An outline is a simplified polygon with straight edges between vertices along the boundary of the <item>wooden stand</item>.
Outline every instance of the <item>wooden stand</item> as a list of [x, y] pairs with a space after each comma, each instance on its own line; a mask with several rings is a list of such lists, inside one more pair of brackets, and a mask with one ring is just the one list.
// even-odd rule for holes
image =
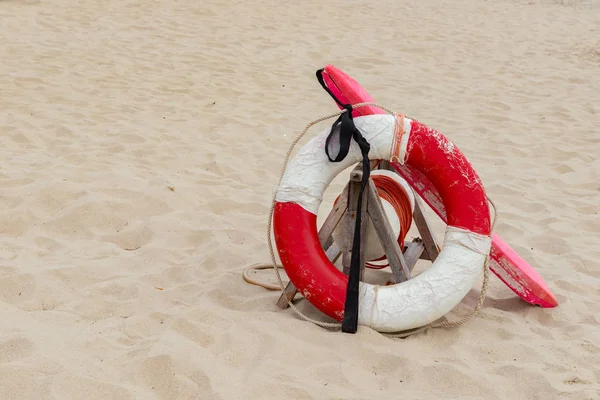
[[[420, 200], [416, 194], [413, 218], [421, 237], [415, 239], [401, 249], [389, 223], [373, 180], [369, 178], [369, 183], [363, 194], [361, 229], [361, 281], [363, 280], [365, 261], [364, 254], [366, 237], [367, 217], [370, 218], [387, 257], [392, 273], [392, 283], [397, 283], [405, 281], [411, 278], [411, 272], [419, 259], [435, 261], [440, 250], [435, 237], [425, 216], [422, 211]], [[318, 233], [319, 240], [330, 261], [335, 262], [341, 251], [343, 271], [348, 276], [350, 265], [351, 253], [358, 199], [362, 177], [362, 163], [359, 163], [351, 172], [349, 181]], [[295, 286], [290, 281], [277, 302], [278, 307], [286, 308], [298, 292]], [[344, 234], [344, 241], [341, 245], [341, 250], [334, 242], [332, 234], [342, 219], [345, 225]], [[379, 169], [391, 169], [389, 162], [384, 160], [379, 165]]]

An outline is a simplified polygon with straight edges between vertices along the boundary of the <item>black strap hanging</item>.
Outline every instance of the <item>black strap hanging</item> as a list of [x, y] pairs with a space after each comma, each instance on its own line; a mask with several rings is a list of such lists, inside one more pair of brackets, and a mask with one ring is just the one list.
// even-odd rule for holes
[[[370, 163], [368, 155], [371, 146], [355, 126], [352, 115], [352, 106], [348, 104], [342, 104], [327, 87], [322, 77], [323, 69], [316, 71], [318, 81], [330, 95], [346, 112], [342, 113], [333, 124], [329, 135], [326, 140], [325, 150], [330, 162], [340, 162], [346, 157], [349, 151], [352, 138], [356, 141], [361, 151], [363, 160], [363, 172], [357, 205], [357, 210], [352, 248], [351, 259], [342, 327], [342, 331], [346, 333], [356, 333], [358, 326], [359, 288], [361, 267], [360, 262], [361, 238], [361, 215], [363, 194], [370, 176]], [[331, 141], [338, 135], [339, 150], [335, 158], [331, 158], [330, 151]]]

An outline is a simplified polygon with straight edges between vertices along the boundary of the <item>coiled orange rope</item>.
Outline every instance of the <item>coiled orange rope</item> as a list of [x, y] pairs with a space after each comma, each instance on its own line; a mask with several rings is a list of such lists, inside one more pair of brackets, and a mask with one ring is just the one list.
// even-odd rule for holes
[[[379, 175], [373, 174], [371, 177], [373, 180], [379, 196], [391, 204], [399, 219], [400, 223], [400, 230], [398, 238], [400, 249], [403, 249], [405, 238], [412, 224], [412, 214], [411, 203], [407, 193], [403, 187], [391, 177], [383, 175]], [[372, 269], [382, 269], [390, 265], [388, 264], [373, 264], [367, 261], [366, 266]], [[384, 254], [382, 257], [374, 261], [379, 261], [388, 260]]]
[[[397, 215], [400, 222], [400, 230], [398, 240], [401, 249], [403, 249], [405, 238], [412, 224], [412, 210], [410, 200], [404, 188], [397, 182], [393, 178], [383, 175], [372, 174], [371, 177], [375, 184], [379, 197], [389, 202]], [[372, 269], [382, 269], [388, 267], [390, 263], [382, 264], [374, 264], [366, 261], [365, 266]], [[385, 255], [373, 261], [383, 261], [388, 259]], [[373, 170], [382, 162], [379, 160], [372, 167]], [[339, 196], [334, 200], [334, 207], [340, 197]]]

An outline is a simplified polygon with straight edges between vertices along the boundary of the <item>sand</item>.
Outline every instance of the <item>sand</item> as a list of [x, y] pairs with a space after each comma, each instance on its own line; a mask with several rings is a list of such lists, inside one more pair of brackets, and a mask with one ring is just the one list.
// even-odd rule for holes
[[[600, 399], [600, 215], [600, 3], [596, 0], [464, 0], [284, 2], [265, 0], [240, 4], [221, 0], [131, 1], [2, 0], [0, 6], [0, 400], [87, 399], [487, 399]], [[497, 232], [542, 274], [561, 304], [553, 310], [526, 305], [493, 275], [482, 313], [460, 328], [431, 330], [404, 340], [389, 338], [363, 326], [355, 336], [329, 332], [274, 306], [279, 293], [245, 283], [240, 274], [249, 264], [269, 261], [265, 230], [269, 204], [284, 156], [294, 136], [311, 120], [337, 110], [314, 76], [315, 71], [330, 62], [357, 78], [379, 102], [436, 128], [456, 143], [474, 165], [501, 214]], [[467, 312], [476, 302], [480, 288], [475, 286], [451, 319]], [[325, 213], [342, 182], [336, 180], [321, 210]], [[274, 282], [272, 271], [262, 271], [260, 278]], [[320, 315], [301, 300], [300, 306], [315, 316]]]

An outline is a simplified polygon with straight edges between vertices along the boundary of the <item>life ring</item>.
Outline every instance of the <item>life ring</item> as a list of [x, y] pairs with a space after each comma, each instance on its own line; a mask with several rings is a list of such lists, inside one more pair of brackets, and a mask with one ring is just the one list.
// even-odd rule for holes
[[[466, 295], [480, 276], [491, 245], [490, 213], [484, 189], [478, 176], [462, 152], [442, 134], [414, 120], [396, 115], [380, 114], [354, 118], [355, 125], [370, 144], [369, 158], [389, 160], [394, 163], [405, 163], [423, 173], [437, 188], [447, 211], [447, 226], [442, 250], [430, 268], [408, 281], [388, 286], [379, 286], [360, 282], [358, 324], [383, 332], [395, 332], [419, 327], [435, 321], [453, 309]], [[325, 130], [305, 144], [290, 161], [276, 190], [273, 217], [274, 237], [281, 262], [289, 278], [304, 297], [323, 313], [339, 321], [343, 319], [348, 278], [328, 260], [319, 242], [317, 230], [317, 214], [324, 192], [336, 175], [362, 160], [360, 149], [353, 140], [347, 157], [342, 162], [330, 162], [324, 149], [329, 130]]]

